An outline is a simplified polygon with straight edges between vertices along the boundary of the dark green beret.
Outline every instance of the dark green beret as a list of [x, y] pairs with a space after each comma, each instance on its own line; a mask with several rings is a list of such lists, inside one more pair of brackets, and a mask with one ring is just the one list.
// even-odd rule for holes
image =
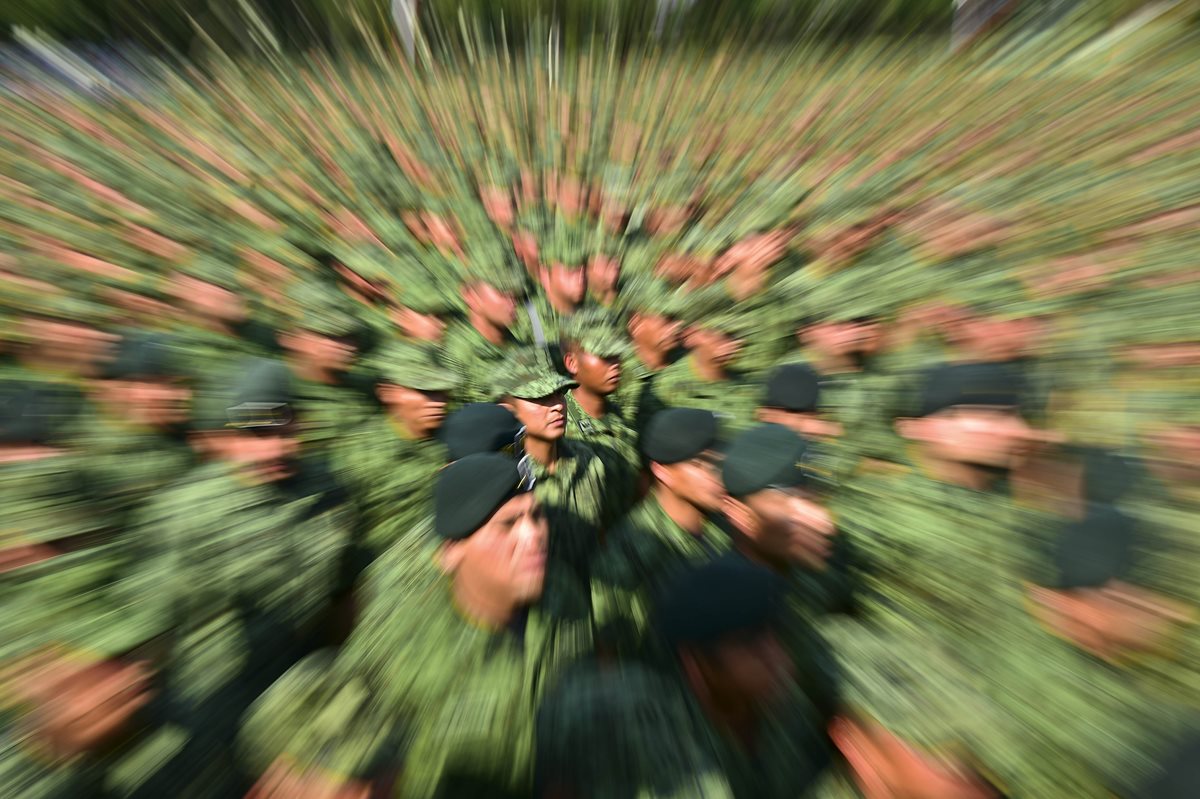
[[764, 631], [776, 621], [784, 601], [784, 589], [778, 577], [767, 569], [751, 562], [739, 554], [731, 553], [697, 568], [685, 571], [670, 581], [659, 595], [655, 611], [656, 629], [666, 643], [672, 646], [709, 646], [724, 640]]
[[218, 392], [218, 396], [226, 399], [223, 425], [213, 425], [244, 430], [285, 426], [294, 419], [294, 396], [290, 372], [282, 362], [268, 359], [254, 358], [243, 362], [226, 390]]
[[500, 405], [485, 403], [472, 403], [463, 407], [449, 416], [443, 424], [440, 435], [449, 452], [449, 458], [451, 462], [476, 453], [498, 452], [513, 444], [521, 426], [515, 416], [506, 408]]
[[658, 411], [651, 419], [641, 437], [641, 450], [649, 460], [665, 464], [673, 464], [694, 458], [718, 445], [719, 428], [716, 415], [707, 410], [688, 408], [675, 408]]
[[1131, 794], [1131, 799], [1192, 799], [1200, 794], [1200, 727], [1191, 730], [1179, 740], [1175, 741], [1164, 757], [1160, 759], [1156, 773]]
[[72, 388], [22, 381], [6, 381], [0, 385], [0, 443], [13, 444], [49, 444], [61, 437], [62, 432], [78, 418], [83, 406], [83, 394]]
[[498, 453], [475, 453], [456, 461], [440, 471], [434, 493], [435, 517], [435, 530], [438, 535], [449, 540], [462, 540], [473, 534], [508, 500], [525, 490], [517, 461], [510, 456]]
[[1100, 587], [1111, 580], [1124, 578], [1129, 572], [1133, 563], [1137, 528], [1131, 519], [1110, 506], [1101, 504], [1090, 504], [1084, 519], [1065, 525], [1055, 544], [1054, 559], [1057, 572], [1056, 588], [1068, 589]]
[[934, 367], [927, 371], [922, 378], [920, 394], [914, 416], [926, 416], [956, 406], [996, 406], [1015, 407], [1019, 405], [1020, 398], [1018, 387], [1013, 385], [1013, 372], [1009, 365], [1001, 363], [973, 363], [969, 364], [946, 364]]
[[803, 485], [808, 481], [802, 466], [807, 456], [809, 448], [804, 439], [783, 425], [766, 424], [744, 431], [729, 444], [722, 466], [722, 476], [727, 491], [734, 497], [745, 497], [772, 486], [792, 486]]
[[1087, 447], [1082, 454], [1084, 496], [1089, 502], [1106, 503], [1115, 503], [1128, 494], [1139, 482], [1143, 474], [1143, 466], [1136, 458], [1098, 447]]
[[104, 378], [115, 380], [145, 378], [164, 378], [180, 376], [183, 374], [175, 351], [164, 338], [140, 332], [131, 332], [121, 338], [112, 361], [105, 366], [103, 373]]
[[776, 408], [796, 412], [816, 412], [819, 406], [820, 383], [818, 374], [806, 364], [788, 364], [779, 368], [769, 377], [763, 407]]

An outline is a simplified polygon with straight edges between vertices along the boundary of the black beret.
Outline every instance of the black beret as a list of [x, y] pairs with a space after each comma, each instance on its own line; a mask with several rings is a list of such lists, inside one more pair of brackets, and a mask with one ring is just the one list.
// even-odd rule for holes
[[1057, 581], [1054, 587], [1061, 589], [1090, 588], [1101, 586], [1113, 579], [1121, 579], [1128, 574], [1133, 563], [1136, 540], [1136, 527], [1132, 520], [1111, 506], [1093, 503], [1082, 520], [1065, 525], [1055, 543], [1054, 561], [1057, 572]]
[[467, 456], [449, 465], [439, 473], [434, 495], [436, 533], [443, 538], [460, 541], [470, 536], [484, 524], [490, 516], [512, 497], [521, 492], [522, 481], [516, 459], [500, 453], [475, 453]]
[[641, 450], [649, 460], [665, 464], [678, 463], [698, 456], [707, 450], [714, 448], [718, 442], [718, 425], [716, 416], [711, 411], [689, 408], [673, 408], [657, 412], [651, 419], [641, 437]]
[[1193, 799], [1200, 794], [1200, 729], [1193, 729], [1176, 742], [1160, 761], [1156, 774], [1131, 794], [1133, 799]]
[[764, 424], [739, 434], [729, 445], [722, 466], [722, 476], [727, 491], [734, 497], [746, 497], [772, 485], [787, 486], [803, 485], [807, 482], [802, 466], [810, 447], [799, 435], [783, 425]]
[[70, 387], [19, 381], [0, 383], [0, 443], [21, 444], [49, 444], [61, 439], [65, 429], [78, 419], [84, 402], [82, 393]]
[[955, 406], [994, 406], [1017, 407], [1020, 402], [1019, 387], [1014, 384], [1012, 370], [1009, 365], [1001, 363], [972, 363], [968, 364], [945, 364], [930, 368], [923, 376], [920, 394], [914, 416], [927, 416]]
[[767, 384], [766, 396], [763, 403], [764, 407], [796, 412], [815, 412], [819, 406], [820, 387], [818, 374], [810, 367], [804, 364], [788, 364], [777, 369], [770, 377]]
[[448, 417], [442, 427], [441, 439], [449, 451], [449, 461], [455, 461], [474, 453], [497, 452], [513, 444], [521, 426], [515, 416], [506, 408], [498, 404], [474, 403], [463, 407]]
[[176, 356], [164, 338], [141, 333], [132, 333], [123, 337], [117, 346], [114, 359], [103, 369], [104, 378], [113, 379], [157, 378], [178, 376], [182, 374]]
[[1138, 483], [1142, 475], [1142, 467], [1138, 459], [1105, 449], [1096, 447], [1088, 447], [1082, 454], [1084, 496], [1089, 502], [1110, 503], [1119, 501]]
[[699, 567], [682, 572], [669, 581], [659, 596], [655, 611], [656, 628], [666, 643], [672, 646], [706, 646], [728, 639], [766, 630], [777, 620], [783, 603], [784, 591], [780, 580], [775, 574], [735, 553], [730, 553]]

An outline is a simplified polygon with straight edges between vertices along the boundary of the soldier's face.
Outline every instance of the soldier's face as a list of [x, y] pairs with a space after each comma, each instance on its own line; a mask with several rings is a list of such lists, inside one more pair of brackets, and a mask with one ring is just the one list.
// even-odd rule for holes
[[764, 631], [744, 638], [727, 640], [699, 656], [700, 667], [707, 683], [717, 693], [757, 707], [767, 705], [781, 696], [794, 676], [795, 670], [794, 662], [774, 631]]
[[616, 290], [620, 274], [620, 266], [618, 260], [606, 255], [598, 254], [592, 256], [588, 261], [586, 277], [586, 283], [594, 291], [601, 293], [611, 292]]
[[1010, 470], [1032, 441], [1032, 430], [1015, 409], [1005, 407], [957, 406], [916, 421], [915, 435], [911, 436], [924, 443], [934, 457], [949, 461]]
[[532, 400], [528, 399], [512, 398], [507, 404], [520, 423], [526, 428], [526, 435], [531, 438], [552, 441], [560, 440], [566, 432], [566, 422], [565, 399], [562, 393], [559, 393]]
[[548, 293], [560, 304], [578, 305], [583, 301], [587, 286], [587, 274], [585, 268], [558, 264], [554, 264], [546, 268], [544, 275], [545, 286]]
[[700, 328], [692, 331], [689, 337], [692, 348], [696, 355], [706, 361], [723, 366], [731, 365], [736, 359], [743, 345], [740, 340], [720, 331], [704, 328]]
[[255, 431], [242, 431], [225, 433], [218, 436], [216, 450], [223, 459], [233, 464], [241, 474], [254, 483], [273, 483], [295, 474], [295, 460], [300, 450], [300, 444], [293, 427], [271, 428]]
[[298, 330], [280, 338], [280, 343], [296, 357], [323, 371], [340, 372], [349, 368], [357, 349], [349, 337], [334, 337], [306, 330]]
[[492, 222], [502, 229], [506, 229], [512, 226], [515, 218], [514, 206], [511, 192], [507, 188], [500, 186], [487, 186], [480, 189], [481, 200], [486, 214]]
[[824, 418], [818, 413], [791, 411], [775, 408], [762, 408], [759, 414], [760, 420], [767, 423], [780, 424], [787, 427], [805, 438], [835, 438], [841, 436], [843, 432], [842, 425]]
[[805, 330], [802, 337], [803, 343], [819, 352], [826, 353], [832, 356], [843, 357], [856, 353], [870, 354], [878, 349], [880, 341], [880, 329], [877, 323], [865, 320], [824, 322], [809, 327]]
[[1192, 472], [1200, 473], [1200, 423], [1191, 425], [1171, 425], [1160, 428], [1149, 436], [1149, 443], [1153, 455], [1163, 461], [1174, 470], [1184, 468]]
[[1160, 647], [1170, 636], [1175, 625], [1190, 620], [1186, 609], [1153, 593], [1132, 585], [1113, 581], [1099, 587], [1070, 590], [1056, 590], [1034, 587], [1029, 590], [1035, 614], [1049, 629], [1087, 651], [1104, 658], [1111, 658], [1127, 652], [1149, 651]]
[[422, 438], [432, 435], [442, 424], [445, 418], [448, 400], [447, 393], [438, 391], [423, 391], [393, 384], [381, 384], [378, 389], [379, 397], [393, 417], [399, 420], [412, 435]]
[[21, 326], [25, 337], [36, 351], [46, 357], [71, 366], [72, 370], [82, 375], [91, 374], [96, 365], [111, 357], [111, 347], [118, 337], [85, 324], [58, 320], [30, 317], [22, 320]]
[[461, 544], [466, 550], [458, 573], [477, 591], [517, 605], [532, 602], [542, 595], [547, 557], [548, 527], [544, 512], [532, 493], [525, 493], [508, 501], [475, 533]]
[[244, 320], [247, 314], [246, 304], [236, 293], [216, 284], [194, 278], [188, 275], [176, 274], [170, 284], [170, 290], [179, 303], [196, 315], [226, 323], [235, 323]]
[[466, 299], [468, 304], [472, 310], [479, 314], [491, 324], [506, 328], [515, 323], [517, 303], [513, 295], [502, 291], [487, 283], [478, 283], [467, 292]]
[[757, 517], [757, 529], [752, 532], [756, 545], [773, 558], [800, 565], [811, 570], [823, 570], [833, 550], [833, 541], [836, 530], [832, 515], [813, 495], [798, 489], [767, 489], [748, 497], [746, 503]]
[[187, 420], [191, 391], [186, 385], [178, 381], [161, 379], [150, 380], [113, 381], [116, 399], [127, 419], [140, 426], [167, 429], [181, 424]]
[[584, 352], [572, 352], [567, 355], [565, 362], [567, 369], [584, 390], [603, 396], [610, 395], [620, 387], [621, 367], [620, 359], [616, 357], [605, 358]]
[[639, 313], [630, 321], [630, 331], [631, 337], [641, 348], [664, 355], [679, 346], [682, 323], [670, 317]]
[[719, 457], [713, 453], [705, 453], [699, 457], [670, 465], [657, 464], [666, 487], [693, 506], [711, 512], [719, 510], [725, 497], [725, 492], [719, 471]]
[[408, 308], [400, 307], [394, 313], [393, 318], [399, 328], [404, 335], [412, 339], [436, 343], [441, 341], [446, 327], [445, 321], [437, 315], [420, 313]]

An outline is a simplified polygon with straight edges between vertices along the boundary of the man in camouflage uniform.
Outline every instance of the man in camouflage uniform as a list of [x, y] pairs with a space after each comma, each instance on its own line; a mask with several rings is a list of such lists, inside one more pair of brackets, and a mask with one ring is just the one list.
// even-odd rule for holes
[[461, 376], [463, 383], [459, 398], [464, 402], [491, 402], [495, 395], [489, 382], [491, 375], [517, 340], [511, 331], [517, 316], [517, 299], [525, 294], [518, 275], [499, 270], [493, 274], [474, 275], [462, 284], [462, 297], [467, 310], [465, 319], [452, 321], [447, 327], [441, 351], [446, 364]]
[[567, 421], [565, 391], [578, 385], [554, 370], [544, 351], [529, 347], [514, 350], [501, 364], [493, 377], [495, 398], [512, 412], [523, 427], [522, 454], [528, 458], [537, 481], [536, 493], [551, 522], [550, 556], [571, 565], [581, 580], [585, 580], [603, 532], [624, 507], [620, 483], [614, 485], [607, 463], [587, 444], [566, 437]]
[[187, 481], [166, 489], [138, 514], [111, 597], [115, 609], [105, 626], [113, 637], [99, 657], [143, 659], [154, 678], [155, 693], [145, 731], [106, 757], [105, 789], [115, 796], [230, 796], [246, 790], [231, 747], [238, 719], [254, 698], [298, 659], [328, 638], [328, 626], [351, 530], [344, 495], [316, 461], [299, 461], [298, 423], [287, 368], [277, 361], [255, 360], [245, 362], [214, 391], [200, 396], [197, 429], [211, 462], [192, 473]]
[[622, 287], [621, 302], [628, 312], [628, 328], [633, 350], [623, 365], [622, 385], [617, 394], [617, 400], [633, 428], [640, 431], [653, 415], [653, 402], [643, 407], [645, 399], [653, 396], [652, 388], [655, 380], [670, 364], [680, 344], [682, 306], [677, 292], [659, 281], [646, 278]]
[[547, 247], [543, 248], [537, 270], [537, 278], [541, 291], [530, 297], [520, 315], [516, 333], [522, 341], [540, 343], [539, 337], [552, 349], [552, 357], [560, 354], [553, 351], [558, 345], [566, 325], [582, 306], [586, 298], [587, 282], [583, 244], [565, 238], [574, 234], [563, 233]]
[[1028, 612], [1023, 582], [1037, 556], [1023, 531], [1027, 519], [995, 485], [1031, 436], [1006, 372], [981, 363], [931, 368], [923, 378], [910, 416], [897, 420], [897, 429], [915, 445], [916, 470], [863, 478], [843, 505], [841, 527], [855, 545], [855, 575], [860, 584], [857, 619], [833, 620], [823, 627], [842, 663], [845, 714], [835, 735], [860, 783], [917, 780], [951, 787], [967, 796], [986, 796], [986, 780], [1015, 795], [1099, 796], [1146, 766], [1145, 750], [1153, 748], [1155, 736], [1147, 726], [1147, 698], [1129, 689], [1113, 672], [1090, 665], [1085, 654], [1044, 631]]
[[591, 584], [597, 624], [606, 645], [623, 653], [640, 649], [646, 631], [652, 596], [668, 576], [690, 564], [708, 561], [729, 549], [729, 536], [712, 516], [720, 509], [724, 494], [718, 474], [714, 449], [718, 446], [718, 422], [716, 416], [707, 410], [678, 408], [660, 411], [646, 428], [641, 441], [642, 452], [648, 462], [652, 483], [650, 493], [613, 527], [593, 567]]
[[532, 472], [504, 453], [475, 453], [453, 463], [440, 473], [436, 487], [433, 531], [404, 538], [373, 566], [364, 589], [369, 601], [362, 622], [335, 661], [315, 656], [298, 665], [266, 694], [249, 716], [242, 739], [250, 760], [265, 777], [259, 788], [267, 798], [291, 796], [286, 785], [368, 786], [399, 778], [393, 794], [409, 797], [527, 797], [533, 785], [534, 723], [540, 696], [563, 670], [592, 649], [586, 599], [569, 572], [548, 557], [550, 529], [534, 490]]
[[[754, 322], [729, 309], [718, 313], [705, 313], [694, 321], [686, 336], [689, 355], [663, 370], [655, 381], [652, 401], [666, 407], [704, 408], [718, 414], [730, 430], [740, 430], [753, 424], [759, 391], [746, 376], [734, 368], [742, 344], [741, 337]], [[703, 307], [704, 303], [698, 300], [697, 305]]]
[[437, 472], [447, 461], [446, 449], [437, 439], [451, 394], [461, 384], [457, 375], [437, 363], [429, 350], [395, 342], [370, 359], [370, 367], [380, 377], [376, 390], [384, 411], [336, 441], [334, 463], [337, 476], [349, 492], [365, 531], [365, 562], [372, 561], [403, 536], [408, 535], [429, 516], [432, 486]]
[[365, 396], [362, 381], [350, 375], [356, 353], [355, 335], [361, 327], [348, 301], [340, 299], [331, 286], [302, 283], [293, 288], [290, 298], [297, 317], [278, 337], [293, 378], [296, 403], [303, 409], [304, 421], [302, 439], [306, 445], [327, 451], [357, 424], [364, 423], [374, 409], [372, 398]]
[[668, 668], [689, 707], [696, 736], [708, 741], [735, 797], [803, 797], [831, 764], [831, 751], [820, 712], [794, 679], [797, 668], [803, 669], [783, 641], [785, 587], [770, 571], [732, 553], [682, 572], [666, 584], [655, 606], [655, 630]]
[[626, 501], [631, 501], [640, 461], [637, 449], [636, 434], [609, 398], [619, 390], [622, 380], [622, 357], [627, 351], [627, 345], [620, 333], [608, 320], [594, 313], [583, 312], [568, 326], [563, 345], [565, 371], [578, 385], [566, 393], [568, 425], [568, 436], [587, 443], [609, 462], [612, 475], [627, 485]]
[[128, 516], [163, 487], [179, 479], [194, 464], [195, 454], [186, 439], [191, 390], [181, 364], [183, 353], [166, 338], [128, 330], [118, 343], [114, 359], [103, 367], [103, 379], [92, 385], [97, 412], [89, 416], [82, 431], [84, 445], [88, 453], [87, 464], [89, 491], [100, 504], [96, 511], [109, 516], [116, 529], [125, 529]]

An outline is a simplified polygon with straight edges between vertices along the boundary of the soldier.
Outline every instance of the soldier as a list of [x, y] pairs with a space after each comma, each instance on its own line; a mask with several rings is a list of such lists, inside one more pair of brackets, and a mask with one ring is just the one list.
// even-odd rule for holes
[[639, 648], [646, 630], [651, 596], [670, 574], [693, 563], [708, 561], [729, 549], [729, 536], [713, 516], [719, 511], [724, 496], [717, 467], [718, 423], [714, 414], [707, 410], [679, 408], [660, 411], [649, 424], [641, 439], [641, 451], [648, 463], [652, 484], [649, 494], [612, 529], [592, 570], [592, 589], [597, 625], [605, 636], [605, 644], [621, 651]]
[[565, 438], [567, 422], [565, 391], [578, 385], [554, 371], [546, 355], [533, 347], [514, 350], [502, 363], [493, 378], [495, 397], [511, 411], [523, 427], [521, 454], [528, 458], [537, 481], [537, 497], [545, 508], [553, 530], [550, 543], [551, 557], [567, 562], [584, 581], [601, 535], [622, 507], [620, 491], [609, 484], [611, 476], [605, 463], [588, 444]]
[[225, 260], [205, 255], [195, 257], [193, 262], [170, 273], [166, 279], [164, 291], [184, 313], [184, 324], [179, 333], [193, 357], [202, 361], [200, 371], [205, 373], [228, 366], [228, 355], [232, 352], [245, 356], [271, 357], [279, 353], [279, 345], [274, 331], [255, 317], [254, 311], [243, 296], [245, 290], [238, 279], [233, 257]]
[[[1021, 513], [997, 487], [1031, 436], [1005, 371], [984, 363], [936, 367], [925, 374], [911, 416], [897, 420], [898, 431], [913, 444], [917, 470], [861, 480], [843, 506], [841, 530], [853, 538], [855, 579], [861, 583], [858, 619], [825, 626], [845, 676], [846, 717], [837, 738], [860, 785], [897, 780], [946, 783], [965, 796], [991, 796], [989, 782], [1015, 795], [1100, 795], [1145, 764], [1143, 750], [1154, 743], [1145, 723], [1146, 697], [1135, 695], [1109, 671], [1091, 666], [1082, 654], [1043, 631], [1027, 613], [1023, 581], [1035, 559]], [[1061, 713], [1046, 714], [1049, 706], [1062, 708]]]
[[433, 277], [423, 274], [423, 270], [409, 269], [410, 274], [405, 278], [403, 290], [398, 300], [392, 302], [389, 309], [389, 316], [400, 332], [403, 340], [414, 343], [421, 342], [437, 345], [441, 343], [449, 320], [459, 309], [459, 303], [442, 292]]
[[677, 292], [658, 281], [644, 279], [627, 287], [622, 291], [621, 300], [628, 310], [628, 330], [634, 351], [623, 366], [623, 381], [617, 399], [634, 429], [641, 431], [655, 409], [648, 406], [643, 408], [643, 399], [654, 396], [650, 390], [656, 378], [671, 363], [679, 348], [682, 323], [678, 315], [682, 310]]
[[400, 538], [411, 533], [429, 514], [431, 493], [436, 472], [447, 462], [446, 449], [437, 439], [452, 392], [461, 384], [457, 375], [437, 363], [429, 350], [395, 342], [373, 357], [369, 365], [379, 377], [376, 392], [385, 413], [369, 419], [334, 443], [336, 475], [348, 490], [365, 530], [363, 566], [376, 558]]
[[820, 377], [809, 365], [796, 363], [780, 366], [768, 377], [765, 395], [758, 411], [758, 419], [765, 423], [783, 425], [799, 435], [812, 439], [836, 438], [842, 434], [842, 426], [824, 417], [820, 399]]
[[831, 749], [818, 711], [793, 682], [797, 664], [780, 636], [785, 589], [772, 573], [737, 555], [731, 554], [681, 573], [664, 588], [655, 608], [655, 629], [672, 665], [700, 735], [710, 740], [735, 797], [792, 797], [805, 795], [831, 763]]
[[635, 434], [610, 399], [620, 388], [622, 377], [622, 357], [628, 349], [618, 330], [605, 319], [594, 313], [581, 314], [569, 327], [563, 344], [565, 372], [579, 385], [567, 392], [568, 435], [588, 444], [609, 461], [613, 476], [621, 476], [628, 488], [624, 501], [630, 501], [640, 464]]
[[0, 767], [7, 790], [29, 797], [88, 796], [98, 792], [99, 754], [129, 733], [150, 697], [145, 664], [137, 657], [118, 658], [122, 648], [113, 642], [112, 607], [105, 592], [120, 563], [118, 533], [112, 518], [94, 506], [86, 490], [87, 451], [71, 445], [74, 417], [80, 412], [79, 398], [63, 393], [54, 385], [9, 381], [0, 383], [0, 500], [5, 510], [5, 529], [0, 538]]
[[357, 352], [355, 338], [361, 327], [347, 301], [341, 301], [332, 287], [313, 284], [299, 284], [291, 290], [290, 299], [297, 316], [291, 325], [277, 336], [294, 381], [295, 400], [304, 412], [303, 441], [308, 445], [329, 449], [357, 424], [364, 423], [374, 409], [371, 399], [363, 396], [364, 388], [350, 373]]
[[605, 666], [587, 663], [569, 672], [545, 698], [538, 714], [537, 740], [539, 797], [546, 799], [589, 799], [610, 796], [643, 796], [706, 799], [732, 799], [733, 794], [717, 760], [714, 742], [705, 738], [691, 714], [691, 708], [671, 680], [633, 662]]
[[489, 402], [495, 397], [488, 379], [507, 351], [517, 340], [511, 331], [517, 316], [517, 301], [523, 294], [518, 277], [497, 269], [493, 274], [472, 276], [463, 282], [461, 290], [467, 313], [465, 320], [455, 320], [448, 325], [444, 336], [442, 353], [448, 366], [458, 373], [464, 382], [459, 396], [463, 402]]
[[177, 480], [194, 465], [195, 455], [186, 438], [192, 392], [181, 364], [182, 353], [166, 338], [128, 330], [118, 343], [114, 359], [101, 368], [103, 379], [95, 382], [92, 389], [97, 411], [83, 424], [83, 445], [88, 453], [87, 468], [89, 491], [100, 503], [99, 512], [109, 515], [116, 529], [126, 529], [126, 516], [167, 485]]
[[276, 361], [246, 361], [216, 392], [202, 396], [197, 424], [209, 462], [191, 474], [187, 481], [166, 489], [140, 512], [129, 540], [120, 578], [113, 587], [109, 659], [133, 652], [148, 662], [157, 692], [148, 729], [106, 759], [105, 788], [115, 796], [238, 796], [246, 790], [231, 746], [239, 717], [258, 694], [302, 656], [326, 640], [350, 528], [344, 496], [315, 461], [299, 461], [298, 421], [286, 366]]
[[684, 339], [689, 351], [688, 356], [663, 370], [655, 381], [653, 401], [667, 407], [687, 407], [704, 408], [720, 415], [730, 430], [742, 429], [752, 424], [759, 393], [745, 376], [734, 368], [742, 343], [741, 337], [754, 322], [731, 310], [720, 314], [706, 314], [690, 327]]
[[[308, 795], [287, 790], [286, 785], [322, 783], [345, 788], [378, 783], [404, 759], [394, 794], [410, 797], [502, 797], [528, 795], [533, 785], [534, 719], [542, 693], [565, 668], [592, 648], [586, 601], [577, 583], [548, 556], [550, 528], [534, 492], [533, 472], [505, 454], [478, 452], [452, 463], [438, 475], [432, 535], [406, 537], [372, 567], [365, 593], [371, 598], [362, 622], [335, 661], [310, 657], [274, 686], [249, 716], [243, 739], [259, 772], [276, 763], [256, 795], [269, 799]], [[270, 781], [286, 786], [272, 792]]]

